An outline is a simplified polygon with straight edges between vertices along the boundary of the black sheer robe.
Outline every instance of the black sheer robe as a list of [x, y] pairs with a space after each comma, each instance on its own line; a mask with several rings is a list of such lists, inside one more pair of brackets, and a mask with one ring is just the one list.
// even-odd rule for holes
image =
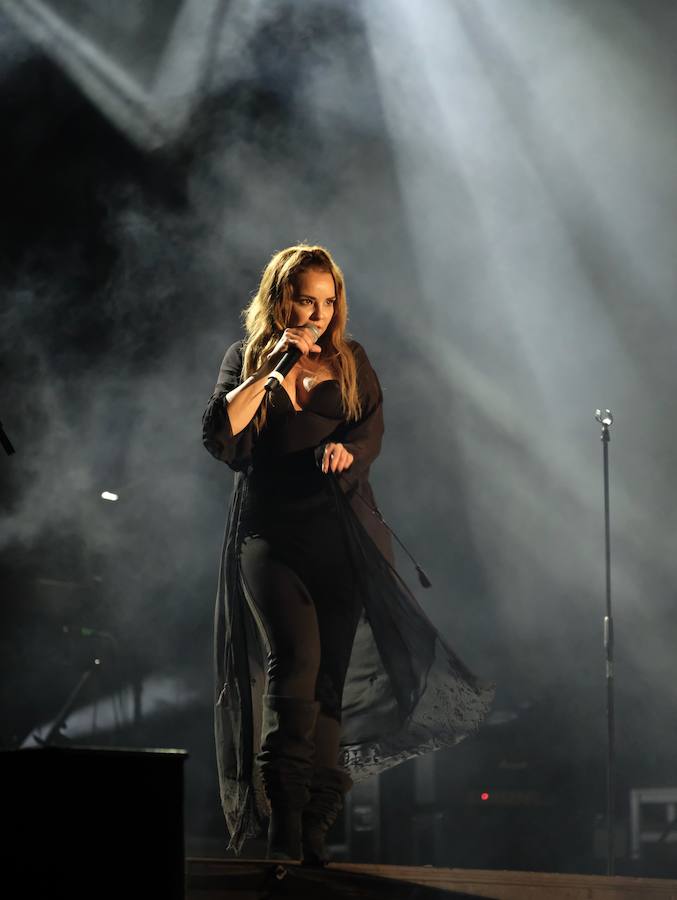
[[[415, 756], [458, 742], [478, 728], [493, 701], [494, 685], [477, 680], [438, 633], [394, 568], [389, 532], [372, 510], [375, 502], [369, 481], [369, 467], [380, 451], [383, 432], [382, 397], [379, 382], [361, 345], [352, 341], [363, 413], [358, 422], [346, 422], [308, 407], [300, 414], [312, 416], [313, 452], [318, 461], [326, 441], [342, 442], [355, 457], [351, 468], [339, 478], [328, 476], [358, 572], [363, 610], [354, 641], [343, 697], [340, 762], [356, 782]], [[236, 472], [224, 542], [215, 608], [215, 736], [221, 800], [231, 838], [229, 846], [239, 853], [245, 839], [261, 834], [269, 811], [255, 761], [260, 744], [261, 700], [265, 687], [264, 650], [242, 589], [238, 552], [243, 538], [242, 519], [248, 481], [254, 475], [257, 441], [262, 441], [266, 426], [258, 436], [253, 423], [233, 436], [224, 396], [241, 382], [242, 342], [227, 349], [214, 391], [203, 417], [203, 441], [209, 452]]]

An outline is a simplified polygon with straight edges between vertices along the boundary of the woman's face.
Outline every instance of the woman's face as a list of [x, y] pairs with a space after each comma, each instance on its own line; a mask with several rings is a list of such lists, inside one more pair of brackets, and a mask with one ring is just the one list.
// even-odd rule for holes
[[336, 290], [333, 277], [329, 272], [320, 271], [316, 269], [308, 269], [299, 274], [297, 284], [297, 290], [292, 301], [292, 313], [289, 327], [300, 327], [310, 323], [315, 325], [321, 335], [326, 331], [333, 316], [336, 299]]

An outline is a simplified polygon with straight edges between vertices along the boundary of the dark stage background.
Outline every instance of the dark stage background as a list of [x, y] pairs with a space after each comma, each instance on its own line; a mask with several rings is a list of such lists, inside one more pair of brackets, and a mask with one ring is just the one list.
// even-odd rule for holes
[[[676, 784], [675, 472], [677, 160], [677, 9], [661, 0], [516, 0], [277, 3], [120, 3], [113, 18], [104, 3], [44, 3], [45, 19], [31, 20], [23, 3], [0, 2], [0, 253], [0, 417], [18, 452], [0, 461], [1, 744], [28, 745], [44, 732], [93, 656], [103, 660], [68, 721], [65, 740], [99, 745], [180, 747], [188, 750], [186, 810], [189, 852], [223, 854], [226, 840], [218, 805], [211, 727], [211, 615], [231, 475], [200, 446], [200, 419], [225, 347], [239, 336], [239, 315], [271, 253], [300, 239], [327, 244], [346, 273], [353, 334], [364, 344], [383, 383], [388, 433], [372, 478], [383, 512], [429, 573], [434, 588], [422, 592], [405, 560], [400, 569], [439, 628], [472, 669], [499, 684], [494, 714], [474, 739], [381, 777], [381, 862], [603, 872], [600, 815], [604, 812], [605, 696], [601, 627], [604, 593], [601, 449], [594, 408], [609, 405], [616, 417], [611, 446], [613, 588], [617, 634], [618, 803], [623, 853], [631, 788]], [[618, 863], [628, 871], [671, 873], [666, 854]]]

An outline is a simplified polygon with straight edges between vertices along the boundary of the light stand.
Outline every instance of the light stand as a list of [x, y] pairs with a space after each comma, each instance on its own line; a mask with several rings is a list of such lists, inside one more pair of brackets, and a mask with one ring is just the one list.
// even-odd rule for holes
[[608, 736], [607, 751], [607, 875], [614, 875], [615, 859], [615, 722], [614, 697], [614, 637], [611, 600], [610, 536], [608, 447], [610, 439], [609, 430], [613, 423], [613, 417], [610, 411], [597, 409], [594, 417], [602, 426], [601, 438], [603, 454], [605, 537], [606, 601], [606, 614], [604, 620], [604, 644], [606, 664], [607, 711], [607, 732]]

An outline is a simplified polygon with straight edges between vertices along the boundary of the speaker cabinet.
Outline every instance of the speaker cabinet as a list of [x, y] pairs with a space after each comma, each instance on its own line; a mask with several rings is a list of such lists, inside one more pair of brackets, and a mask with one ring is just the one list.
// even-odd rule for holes
[[16, 897], [38, 896], [159, 898], [177, 900], [184, 897], [183, 766], [187, 753], [180, 750], [122, 749], [75, 747], [51, 747], [1, 751], [0, 755], [3, 831], [3, 871], [16, 887]]

